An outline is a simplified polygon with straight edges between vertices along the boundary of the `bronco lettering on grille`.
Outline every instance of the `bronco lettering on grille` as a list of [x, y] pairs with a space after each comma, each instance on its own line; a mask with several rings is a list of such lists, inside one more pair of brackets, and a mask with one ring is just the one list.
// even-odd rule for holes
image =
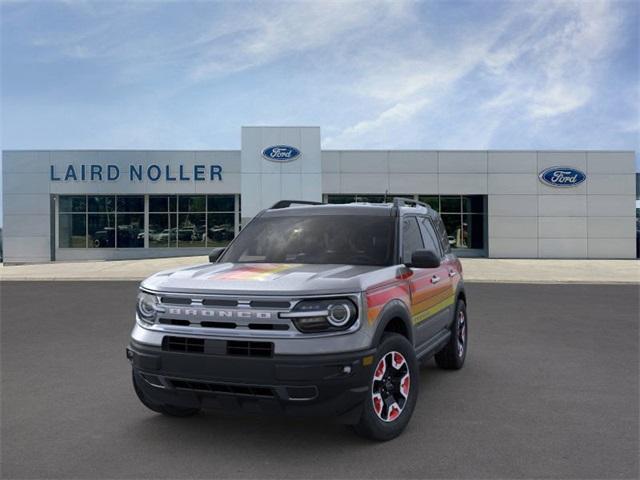
[[253, 318], [258, 319], [268, 319], [272, 318], [272, 312], [266, 312], [237, 311], [229, 310], [221, 310], [205, 309], [185, 308], [171, 307], [166, 311], [172, 315], [197, 316], [212, 318], [245, 318], [249, 319]]

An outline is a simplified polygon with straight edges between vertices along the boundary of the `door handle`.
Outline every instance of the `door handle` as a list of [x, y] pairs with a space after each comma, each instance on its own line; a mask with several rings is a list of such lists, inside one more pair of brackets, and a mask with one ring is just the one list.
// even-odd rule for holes
[[449, 277], [453, 277], [457, 275], [459, 273], [456, 270], [452, 269], [450, 270], [449, 271]]
[[434, 284], [438, 283], [440, 281], [440, 277], [436, 275], [433, 275], [431, 279], [431, 283]]

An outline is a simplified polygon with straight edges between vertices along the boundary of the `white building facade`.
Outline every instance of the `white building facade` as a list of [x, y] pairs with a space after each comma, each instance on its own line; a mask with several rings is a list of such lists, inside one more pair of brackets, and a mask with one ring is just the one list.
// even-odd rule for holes
[[242, 127], [240, 151], [123, 151], [111, 150], [81, 151], [3, 151], [3, 246], [5, 263], [30, 263], [54, 261], [144, 258], [204, 254], [215, 246], [226, 245], [255, 214], [282, 199], [342, 203], [356, 201], [381, 202], [396, 195], [424, 201], [440, 212], [448, 231], [450, 242], [460, 256], [486, 256], [496, 258], [636, 258], [635, 199], [635, 153], [631, 151], [506, 151], [352, 150], [321, 150], [320, 127]]

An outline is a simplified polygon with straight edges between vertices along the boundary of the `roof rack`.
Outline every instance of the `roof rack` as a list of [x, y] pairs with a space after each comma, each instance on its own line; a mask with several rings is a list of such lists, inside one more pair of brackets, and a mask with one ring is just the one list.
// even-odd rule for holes
[[323, 205], [323, 202], [308, 201], [302, 200], [280, 200], [273, 205], [270, 209], [280, 209], [287, 208], [294, 205]]
[[420, 206], [425, 207], [427, 210], [431, 207], [427, 204], [413, 199], [400, 197], [394, 197], [393, 200], [393, 206], [395, 207], [408, 206], [414, 205], [412, 206]]

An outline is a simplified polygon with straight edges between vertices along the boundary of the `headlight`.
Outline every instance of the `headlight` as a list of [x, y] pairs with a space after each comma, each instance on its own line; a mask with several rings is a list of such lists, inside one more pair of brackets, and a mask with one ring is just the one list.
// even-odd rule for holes
[[335, 327], [341, 327], [345, 326], [348, 322], [354, 318], [355, 311], [355, 307], [350, 301], [346, 300], [347, 301], [342, 301], [329, 305], [328, 309], [328, 320], [331, 325]]
[[143, 323], [147, 324], [151, 324], [154, 322], [157, 310], [155, 309], [158, 304], [158, 298], [154, 295], [141, 291], [138, 293], [137, 304], [137, 310], [138, 316]]
[[306, 333], [332, 331], [345, 330], [354, 324], [357, 318], [357, 307], [350, 299], [322, 299], [320, 300], [305, 300], [298, 303], [291, 312], [281, 313], [279, 317], [286, 318], [290, 318], [298, 330]]

